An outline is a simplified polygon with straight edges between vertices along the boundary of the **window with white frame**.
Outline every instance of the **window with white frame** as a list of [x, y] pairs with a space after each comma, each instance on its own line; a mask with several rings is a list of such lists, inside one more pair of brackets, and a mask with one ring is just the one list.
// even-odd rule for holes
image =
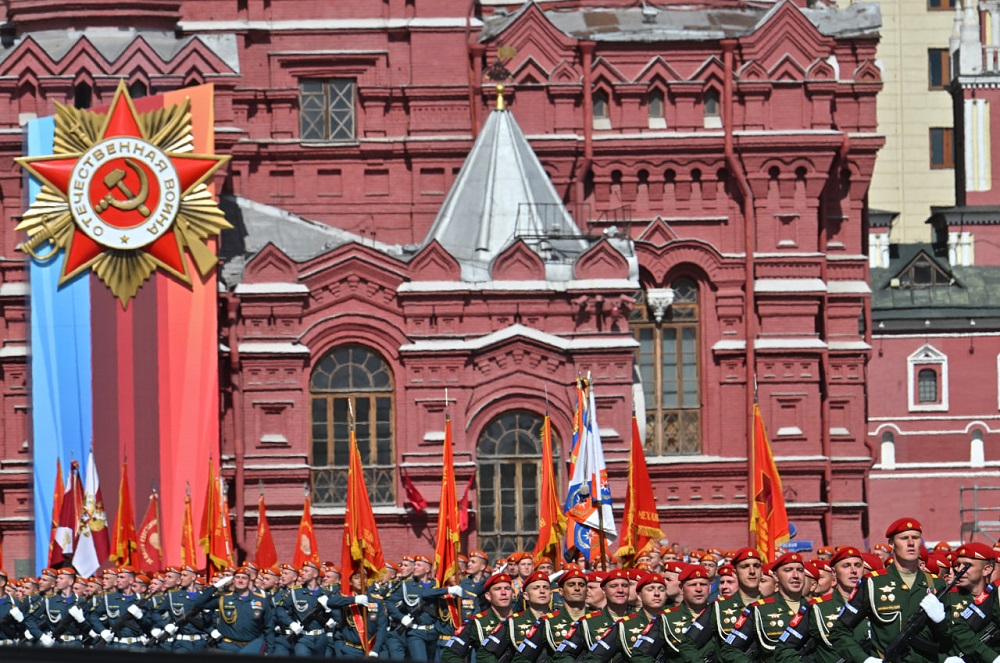
[[927, 344], [908, 357], [908, 403], [910, 412], [931, 411], [948, 411], [948, 359], [946, 355], [929, 344]]

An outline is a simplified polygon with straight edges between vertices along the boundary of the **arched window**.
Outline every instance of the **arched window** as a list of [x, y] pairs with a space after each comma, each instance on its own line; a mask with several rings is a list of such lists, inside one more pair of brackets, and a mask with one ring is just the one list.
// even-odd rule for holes
[[894, 434], [890, 431], [886, 431], [882, 433], [880, 452], [880, 463], [883, 470], [894, 470], [896, 466], [896, 462]]
[[[541, 485], [542, 434], [544, 419], [532, 412], [516, 410], [505, 413], [492, 420], [481, 432], [477, 444], [478, 523], [479, 545], [492, 558], [497, 555], [505, 556], [518, 551], [530, 550], [534, 547], [539, 529], [538, 508]], [[553, 459], [559, 459], [557, 438], [553, 433]], [[558, 465], [555, 461], [553, 470], [557, 472]]]
[[136, 80], [128, 86], [130, 96], [134, 99], [142, 98], [148, 96], [148, 86], [141, 80]]
[[636, 352], [636, 360], [642, 384], [646, 416], [646, 450], [651, 455], [681, 455], [702, 453], [700, 418], [701, 413], [699, 347], [699, 288], [694, 280], [683, 277], [675, 280], [670, 288], [650, 289], [643, 292], [630, 317], [630, 326], [639, 346]]
[[391, 371], [385, 361], [370, 349], [354, 344], [335, 348], [318, 362], [312, 373], [310, 384], [312, 447], [312, 499], [315, 504], [344, 506], [345, 502], [350, 445], [349, 412], [352, 407], [356, 421], [355, 432], [369, 494], [372, 504], [389, 505], [395, 504], [394, 404], [394, 395]]

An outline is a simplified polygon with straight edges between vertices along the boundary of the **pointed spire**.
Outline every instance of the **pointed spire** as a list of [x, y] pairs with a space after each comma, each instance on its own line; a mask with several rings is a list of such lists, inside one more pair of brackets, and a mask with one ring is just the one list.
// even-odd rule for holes
[[961, 0], [956, 0], [955, 5], [953, 28], [949, 41], [949, 52], [953, 58], [960, 46], [961, 38], [961, 31], [963, 20], [963, 12]]

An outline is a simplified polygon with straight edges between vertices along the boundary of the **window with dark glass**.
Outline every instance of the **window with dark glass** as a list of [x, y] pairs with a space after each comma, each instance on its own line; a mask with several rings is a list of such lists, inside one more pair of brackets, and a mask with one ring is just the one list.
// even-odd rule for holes
[[81, 82], [74, 87], [74, 108], [81, 109], [87, 109], [91, 108], [93, 101], [93, 91], [91, 86], [85, 82]]
[[950, 81], [950, 57], [949, 50], [945, 48], [932, 48], [928, 50], [928, 86], [930, 90], [942, 90], [946, 89]]
[[312, 500], [317, 505], [345, 505], [350, 445], [350, 411], [354, 412], [356, 437], [371, 503], [379, 505], [394, 505], [396, 485], [393, 424], [394, 402], [392, 376], [388, 365], [378, 354], [361, 345], [344, 345], [334, 349], [319, 361], [313, 371], [310, 383], [312, 444]]
[[593, 93], [593, 119], [609, 119], [609, 98], [607, 93], [603, 90], [598, 90]]
[[939, 401], [938, 392], [938, 374], [934, 369], [928, 368], [924, 368], [919, 370], [917, 377], [918, 397], [918, 403], [936, 403]]
[[300, 83], [300, 139], [308, 141], [354, 141], [356, 136], [356, 113], [355, 109], [356, 81], [349, 79], [302, 79]]
[[927, 6], [928, 10], [934, 11], [953, 10], [956, 5], [956, 0], [927, 0]]
[[649, 93], [648, 100], [648, 114], [650, 118], [664, 118], [664, 92], [658, 89], [654, 89]]
[[639, 345], [635, 355], [643, 390], [646, 415], [646, 449], [648, 454], [660, 456], [673, 455], [700, 454], [702, 450], [699, 347], [699, 290], [696, 282], [688, 278], [678, 278], [670, 286], [673, 291], [673, 301], [663, 313], [660, 321], [656, 321], [656, 310], [647, 300], [647, 291], [642, 293], [630, 316], [630, 327]]
[[[541, 488], [541, 473], [543, 417], [528, 411], [517, 410], [504, 413], [493, 420], [482, 430], [477, 443], [478, 539], [481, 549], [492, 558], [534, 548], [538, 532], [538, 507]], [[552, 433], [553, 460], [560, 457], [556, 435]], [[558, 479], [558, 462], [553, 469]]]
[[932, 169], [945, 169], [954, 168], [953, 128], [930, 128], [930, 165]]
[[713, 88], [707, 90], [704, 94], [704, 113], [705, 117], [720, 117], [720, 97], [719, 92]]
[[899, 278], [901, 287], [916, 288], [922, 288], [951, 285], [952, 278], [925, 255], [920, 255], [905, 269], [901, 272]]

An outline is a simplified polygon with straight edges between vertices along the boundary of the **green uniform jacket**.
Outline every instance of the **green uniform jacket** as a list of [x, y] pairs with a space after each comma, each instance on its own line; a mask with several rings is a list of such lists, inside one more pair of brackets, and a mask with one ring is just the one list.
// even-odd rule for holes
[[779, 593], [770, 597], [756, 601], [746, 608], [735, 623], [725, 643], [719, 648], [718, 657], [721, 663], [745, 663], [756, 660], [770, 662], [774, 660], [776, 648], [785, 629], [795, 617], [798, 611], [793, 609]]
[[496, 658], [483, 647], [484, 641], [504, 620], [491, 608], [471, 617], [444, 645], [441, 650], [441, 663], [456, 663], [468, 661], [470, 653], [474, 651], [476, 655], [476, 663], [496, 663]]
[[536, 622], [536, 618], [530, 610], [525, 610], [510, 617], [501, 624], [490, 634], [485, 638], [484, 648], [494, 656], [499, 663], [506, 663], [510, 661], [517, 663], [526, 663], [527, 659], [523, 658], [519, 652], [519, 647]]
[[573, 658], [556, 651], [573, 628], [574, 621], [565, 608], [561, 608], [547, 614], [538, 620], [526, 635], [519, 648], [520, 655], [525, 659], [532, 662], [544, 663], [548, 660], [554, 663], [572, 663]]
[[[901, 631], [911, 616], [920, 610], [919, 603], [927, 593], [939, 591], [944, 586], [941, 580], [927, 573], [918, 573], [912, 588], [904, 582], [895, 566], [890, 564], [886, 571], [869, 573], [863, 577], [851, 598], [846, 603], [840, 618], [830, 630], [830, 639], [836, 652], [849, 663], [863, 663], [869, 655], [881, 658], [886, 648]], [[902, 658], [903, 663], [936, 663], [940, 657], [937, 651], [941, 644], [949, 641], [949, 620], [945, 619], [941, 624], [930, 623], [918, 634], [909, 650]], [[855, 637], [855, 628], [865, 618], [869, 623], [873, 649], [871, 655], [865, 651]]]
[[574, 661], [580, 660], [587, 654], [595, 642], [603, 637], [614, 625], [617, 620], [606, 606], [604, 609], [590, 613], [573, 625], [556, 652]]
[[[969, 594], [964, 594], [964, 607], [956, 618], [954, 610], [948, 610], [952, 628], [953, 654], [962, 652], [967, 663], [992, 663], [1000, 654], [994, 647], [999, 639], [995, 634], [996, 629], [1000, 629], [1000, 598], [997, 586], [990, 583], [982, 593], [974, 597]], [[950, 607], [955, 606], [958, 602], [955, 598], [944, 602]], [[951, 592], [945, 599], [951, 598], [959, 592]], [[991, 630], [995, 631], [993, 638], [988, 634]], [[982, 642], [985, 636], [989, 642]]]
[[[837, 621], [846, 600], [838, 590], [822, 597], [810, 599], [808, 603], [802, 606], [799, 612], [782, 635], [775, 651], [775, 662], [780, 663], [798, 663], [804, 655], [812, 663], [836, 663], [840, 658], [839, 654], [835, 651], [829, 638], [829, 631]], [[868, 638], [868, 620], [863, 620], [854, 628], [854, 636], [859, 643]]]
[[589, 651], [580, 659], [585, 663], [607, 663], [611, 661], [621, 662], [631, 660], [633, 649], [637, 640], [651, 622], [645, 611], [641, 610], [619, 621], [600, 639], [596, 641]]

